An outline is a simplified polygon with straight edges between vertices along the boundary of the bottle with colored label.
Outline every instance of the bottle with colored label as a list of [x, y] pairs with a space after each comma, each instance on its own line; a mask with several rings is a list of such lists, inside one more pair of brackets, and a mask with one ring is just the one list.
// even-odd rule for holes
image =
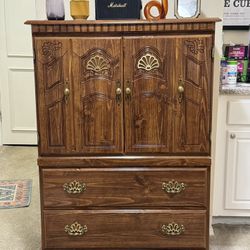
[[227, 65], [227, 84], [229, 84], [233, 85], [237, 83], [237, 68], [238, 62], [235, 60], [228, 60]]
[[238, 62], [238, 68], [237, 72], [238, 70], [237, 77], [237, 82], [246, 82], [247, 80], [247, 76], [248, 64], [248, 60], [237, 60]]
[[222, 57], [221, 60], [221, 66], [220, 77], [221, 83], [222, 85], [227, 84], [227, 61], [225, 57]]

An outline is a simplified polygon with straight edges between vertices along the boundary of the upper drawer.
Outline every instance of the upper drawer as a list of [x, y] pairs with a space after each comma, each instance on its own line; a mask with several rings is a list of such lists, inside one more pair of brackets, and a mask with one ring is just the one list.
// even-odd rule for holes
[[91, 207], [147, 207], [192, 206], [197, 207], [199, 206], [206, 207], [208, 203], [208, 186], [209, 174], [207, 168], [157, 168], [153, 169], [147, 168], [117, 168], [99, 169], [95, 168], [89, 169], [42, 169], [43, 206], [47, 208], [58, 208]]
[[250, 125], [250, 101], [248, 100], [239, 100], [235, 101], [229, 101], [228, 104], [228, 124], [231, 125]]

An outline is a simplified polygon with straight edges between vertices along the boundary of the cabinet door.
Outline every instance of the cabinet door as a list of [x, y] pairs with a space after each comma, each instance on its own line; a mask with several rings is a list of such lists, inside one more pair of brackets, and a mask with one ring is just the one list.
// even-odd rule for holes
[[185, 153], [206, 155], [210, 153], [210, 138], [211, 116], [212, 69], [212, 59], [211, 55], [213, 42], [212, 35], [198, 35], [196, 36], [181, 36], [176, 38], [176, 52], [175, 69], [175, 74], [173, 94], [174, 109], [173, 118], [173, 153]]
[[233, 130], [227, 132], [227, 146], [226, 177], [225, 200], [225, 209], [245, 209], [249, 211], [250, 207], [250, 185], [249, 181], [250, 177], [250, 154], [249, 156], [250, 148], [250, 131], [231, 131]]
[[72, 39], [73, 57], [71, 70], [73, 75], [75, 92], [74, 97], [74, 111], [75, 133], [77, 152], [82, 153], [121, 153], [123, 149], [122, 112], [123, 108], [122, 87], [122, 61], [121, 38], [81, 38], [77, 39]]
[[133, 37], [124, 39], [124, 82], [125, 114], [125, 136], [126, 144], [125, 149], [127, 153], [146, 152], [156, 153], [158, 152], [170, 152], [171, 119], [172, 121], [171, 110], [171, 80], [173, 72], [174, 50], [174, 39], [169, 37]]
[[35, 38], [36, 75], [38, 114], [38, 126], [40, 134], [39, 150], [41, 155], [50, 153], [59, 154], [70, 152], [73, 150], [72, 145], [73, 145], [72, 138], [72, 116], [71, 112], [72, 108], [72, 100], [70, 93], [72, 87], [70, 83], [69, 70], [70, 49], [68, 40], [59, 38], [48, 39], [42, 38]]

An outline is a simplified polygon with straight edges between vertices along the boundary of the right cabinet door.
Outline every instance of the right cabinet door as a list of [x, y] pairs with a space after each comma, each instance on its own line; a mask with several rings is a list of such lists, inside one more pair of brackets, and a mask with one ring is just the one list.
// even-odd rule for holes
[[204, 35], [184, 36], [184, 35], [176, 38], [176, 50], [175, 61], [172, 62], [175, 66], [173, 81], [173, 142], [173, 153], [185, 153], [206, 155], [210, 154], [211, 107], [212, 79], [212, 53], [213, 39], [212, 35]]
[[170, 152], [171, 126], [172, 115], [171, 114], [171, 92], [173, 68], [175, 41], [174, 37], [161, 36], [163, 37], [133, 37], [124, 39], [124, 70], [125, 116], [125, 152], [128, 153], [166, 153]]
[[243, 209], [249, 211], [250, 207], [250, 185], [249, 181], [250, 177], [250, 154], [249, 156], [250, 148], [250, 131], [237, 131], [229, 130], [227, 134], [227, 147], [226, 149], [227, 153], [226, 160], [226, 172], [225, 205], [225, 209]]

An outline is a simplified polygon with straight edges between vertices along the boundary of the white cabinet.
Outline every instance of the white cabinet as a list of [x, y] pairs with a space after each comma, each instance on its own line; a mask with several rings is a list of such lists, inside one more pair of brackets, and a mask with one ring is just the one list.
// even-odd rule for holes
[[219, 96], [217, 125], [216, 148], [214, 174], [213, 207], [213, 216], [250, 216], [250, 96], [241, 96], [227, 95], [227, 96]]
[[250, 209], [250, 131], [242, 131], [228, 130], [227, 137], [227, 144], [226, 167], [226, 171], [225, 200], [225, 209]]

